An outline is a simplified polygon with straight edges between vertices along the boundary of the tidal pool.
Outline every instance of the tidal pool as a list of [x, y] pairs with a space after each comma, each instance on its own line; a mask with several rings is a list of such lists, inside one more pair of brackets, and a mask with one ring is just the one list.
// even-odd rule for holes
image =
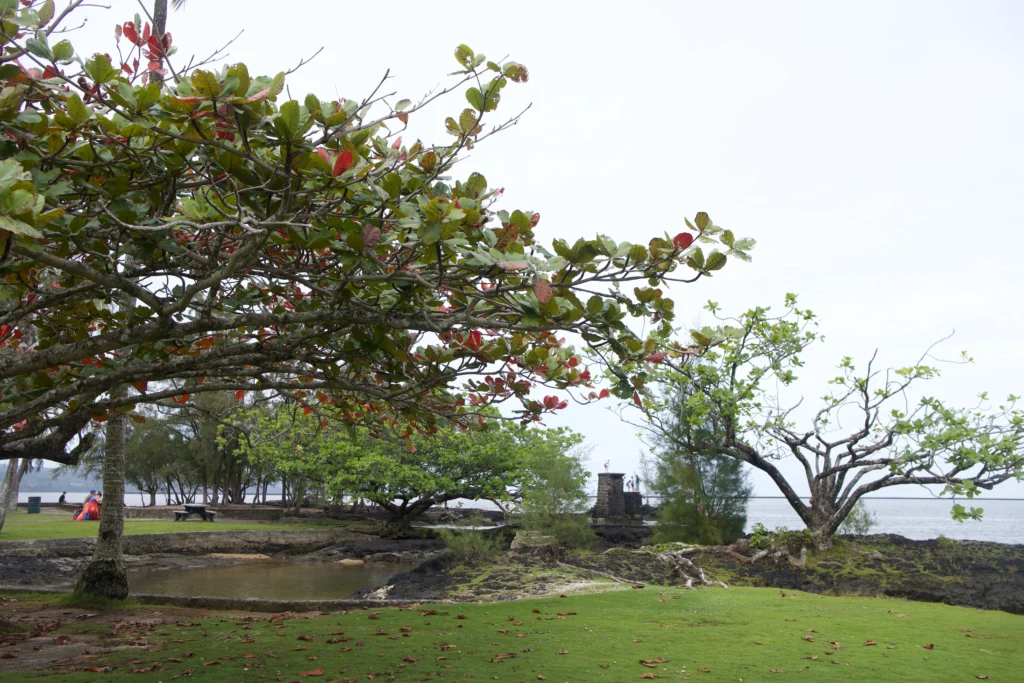
[[130, 591], [142, 594], [276, 599], [281, 600], [315, 600], [342, 599], [363, 588], [376, 588], [395, 575], [413, 570], [415, 564], [385, 564], [371, 563], [353, 566], [334, 562], [318, 563], [298, 563], [276, 560], [260, 560], [236, 564], [164, 570], [137, 570], [129, 573]]

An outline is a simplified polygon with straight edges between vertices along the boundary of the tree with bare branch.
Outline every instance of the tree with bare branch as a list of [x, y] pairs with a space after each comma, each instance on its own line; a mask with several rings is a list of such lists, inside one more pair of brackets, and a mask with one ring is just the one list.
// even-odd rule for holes
[[[985, 395], [974, 407], [953, 407], [935, 398], [912, 393], [921, 383], [938, 378], [940, 371], [929, 352], [911, 366], [881, 371], [874, 356], [860, 372], [851, 357], [843, 358], [820, 408], [803, 428], [796, 418], [803, 401], [784, 406], [778, 393], [795, 382], [804, 349], [820, 339], [814, 314], [797, 306], [796, 296], [788, 295], [783, 313], [774, 316], [768, 308], [754, 308], [735, 318], [720, 318], [718, 305], [709, 302], [707, 309], [722, 324], [693, 331], [688, 346], [673, 343], [639, 361], [611, 366], [610, 377], [621, 383], [626, 375], [644, 383], [630, 407], [642, 411], [643, 419], [633, 421], [662, 440], [672, 438], [671, 424], [664, 421], [666, 401], [677, 395], [687, 395], [686, 408], [697, 424], [716, 424], [717, 453], [746, 463], [768, 474], [809, 530], [818, 549], [828, 549], [838, 528], [863, 496], [889, 487], [912, 485], [936, 487], [939, 495], [970, 498], [1009, 480], [1024, 480], [1024, 415], [1015, 395], [994, 406]], [[806, 503], [776, 462], [791, 457], [799, 464], [811, 498]], [[951, 515], [957, 520], [980, 519], [983, 510], [954, 502]]]

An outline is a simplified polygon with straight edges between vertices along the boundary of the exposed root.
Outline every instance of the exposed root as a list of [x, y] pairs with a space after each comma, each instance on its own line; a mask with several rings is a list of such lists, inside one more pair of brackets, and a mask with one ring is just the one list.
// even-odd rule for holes
[[556, 560], [556, 564], [562, 567], [584, 572], [586, 572], [621, 583], [631, 585], [634, 587], [643, 587], [643, 585], [635, 582], [612, 575], [598, 570], [572, 565]]

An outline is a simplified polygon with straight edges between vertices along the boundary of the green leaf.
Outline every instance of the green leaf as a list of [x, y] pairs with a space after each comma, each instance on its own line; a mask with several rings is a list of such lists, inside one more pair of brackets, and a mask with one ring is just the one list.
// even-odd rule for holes
[[469, 134], [474, 130], [477, 125], [477, 115], [470, 109], [465, 109], [460, 116], [459, 123], [460, 130], [465, 134]]
[[472, 68], [473, 62], [475, 55], [474, 51], [465, 44], [461, 44], [456, 49], [454, 54], [456, 59], [464, 68], [468, 69]]
[[503, 69], [503, 75], [507, 77], [515, 82], [519, 83], [528, 81], [529, 77], [528, 69], [524, 65], [514, 62], [510, 62], [505, 65]]
[[191, 80], [193, 90], [200, 95], [211, 98], [219, 97], [221, 91], [221, 86], [218, 79], [211, 72], [203, 70], [198, 70], [192, 73]]
[[113, 67], [110, 60], [106, 55], [97, 53], [85, 63], [85, 70], [96, 83], [105, 83], [116, 76], [119, 70]]
[[43, 237], [42, 233], [33, 227], [23, 222], [8, 216], [0, 215], [0, 229], [19, 235], [39, 239]]
[[283, 137], [291, 138], [298, 132], [300, 123], [300, 108], [297, 101], [291, 100], [282, 104], [279, 111], [279, 115], [275, 121], [275, 125], [277, 126]]
[[91, 116], [91, 112], [84, 104], [82, 100], [77, 93], [73, 93], [68, 99], [66, 105], [67, 115], [76, 128], [77, 127], [88, 121]]
[[48, 61], [53, 61], [54, 55], [44, 39], [31, 38], [25, 41], [25, 47], [30, 53]]
[[711, 224], [710, 218], [707, 213], [703, 212], [698, 212], [695, 217], [695, 223], [698, 229], [702, 231], [706, 230]]
[[54, 0], [45, 0], [42, 6], [37, 10], [39, 19], [38, 27], [41, 28], [45, 27], [53, 17], [55, 13], [55, 5]]
[[734, 246], [735, 239], [732, 230], [725, 230], [722, 234], [721, 239], [722, 243], [731, 248]]
[[473, 172], [466, 181], [465, 188], [472, 198], [477, 198], [485, 192], [487, 188], [487, 180], [483, 175], [477, 172]]
[[74, 49], [72, 44], [67, 40], [61, 40], [51, 48], [55, 61], [66, 61], [71, 59], [74, 54]]
[[395, 106], [395, 111], [401, 112], [408, 108], [412, 104], [411, 100], [407, 99], [401, 99]]
[[472, 107], [478, 111], [483, 112], [485, 105], [484, 97], [479, 89], [474, 87], [468, 89], [466, 93], [466, 98]]
[[714, 271], [719, 270], [726, 265], [727, 259], [725, 254], [715, 251], [708, 256], [705, 265], [705, 269], [709, 271]]

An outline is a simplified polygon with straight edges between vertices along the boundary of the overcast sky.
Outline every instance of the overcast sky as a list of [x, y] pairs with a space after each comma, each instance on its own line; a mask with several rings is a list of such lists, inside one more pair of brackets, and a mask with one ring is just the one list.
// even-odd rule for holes
[[[696, 320], [709, 297], [731, 313], [756, 305], [778, 305], [789, 291], [819, 315], [826, 342], [809, 355], [798, 391], [810, 400], [822, 395], [843, 354], [866, 360], [876, 347], [886, 365], [910, 364], [933, 342], [957, 330], [939, 352], [950, 357], [967, 348], [977, 361], [972, 367], [951, 366], [927, 393], [969, 404], [985, 389], [997, 397], [1024, 390], [1021, 302], [1024, 198], [1024, 3], [1016, 2], [642, 2], [498, 2], [443, 4], [418, 1], [378, 3], [325, 0], [191, 0], [167, 22], [180, 55], [205, 55], [244, 28], [225, 62], [245, 61], [251, 73], [276, 73], [325, 48], [288, 81], [292, 97], [362, 98], [390, 68], [390, 89], [415, 100], [457, 68], [451, 53], [460, 42], [497, 59], [507, 55], [530, 68], [530, 83], [505, 89], [502, 111], [533, 104], [520, 125], [479, 147], [461, 171], [480, 170], [494, 186], [506, 187], [503, 206], [541, 212], [540, 239], [606, 234], [617, 240], [646, 241], [655, 234], [679, 232], [683, 216], [706, 210], [717, 224], [758, 241], [751, 264], [733, 262], [713, 278], [674, 290], [681, 325]], [[595, 447], [592, 468], [610, 458], [613, 470], [635, 472], [640, 445], [633, 429], [601, 407], [573, 408], [549, 424], [566, 424], [586, 434]], [[89, 9], [87, 25], [74, 40], [80, 52], [113, 51], [113, 28], [139, 11], [136, 0], [107, 0], [112, 9]], [[413, 133], [428, 141], [446, 140], [441, 120], [467, 106], [455, 95], [412, 120]], [[757, 495], [778, 494], [768, 477], [754, 474]], [[1008, 484], [998, 494], [1024, 497], [1024, 485]]]

